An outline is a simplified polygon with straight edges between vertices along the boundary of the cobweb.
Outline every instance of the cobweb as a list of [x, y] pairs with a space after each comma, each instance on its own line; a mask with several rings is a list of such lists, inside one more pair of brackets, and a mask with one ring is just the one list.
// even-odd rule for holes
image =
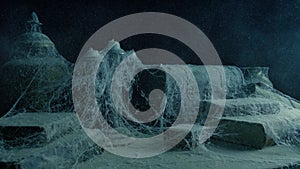
[[71, 82], [72, 72], [71, 72], [73, 65], [64, 60], [57, 58], [46, 57], [44, 58], [32, 58], [12, 60], [5, 64], [2, 68], [3, 71], [10, 76], [10, 80], [11, 86], [5, 95], [12, 95], [8, 98], [15, 100], [12, 106], [5, 116], [6, 117], [14, 115], [18, 113], [33, 112], [73, 112], [73, 107], [71, 97]]
[[[124, 67], [123, 74], [115, 74], [123, 60], [128, 59], [129, 56], [135, 56], [134, 51], [127, 51], [122, 50], [117, 42], [111, 42], [112, 47], [104, 56], [102, 51], [96, 51], [91, 49], [87, 52], [86, 57], [98, 57], [103, 59], [98, 68], [95, 84], [95, 96], [99, 107], [105, 119], [111, 126], [121, 133], [133, 137], [140, 137], [147, 138], [161, 133], [167, 130], [174, 122], [178, 116], [181, 100], [187, 99], [188, 96], [181, 95], [180, 84], [171, 76], [160, 69], [149, 69], [136, 57], [131, 57]], [[242, 110], [248, 113], [239, 113], [240, 109], [237, 109], [237, 114], [228, 114], [224, 113], [222, 118], [240, 118], [249, 119], [264, 124], [266, 130], [269, 137], [278, 145], [298, 146], [300, 142], [299, 136], [300, 104], [297, 100], [292, 98], [273, 88], [272, 84], [268, 77], [268, 68], [240, 68], [233, 66], [223, 66], [226, 78], [226, 97], [227, 101], [246, 98], [254, 99], [264, 99], [268, 101], [278, 103], [280, 109], [280, 113], [269, 114], [265, 114], [266, 107], [255, 104], [246, 104], [249, 105]], [[15, 71], [15, 65], [19, 65], [20, 61], [30, 69], [24, 69], [26, 75], [26, 70], [34, 70], [33, 76], [28, 80], [26, 85], [20, 86], [20, 94], [17, 98], [13, 106], [4, 118], [13, 116], [19, 113], [38, 112], [70, 112], [74, 111], [71, 97], [71, 88], [72, 73], [70, 70], [74, 66], [55, 58], [46, 58], [38, 59], [34, 59], [18, 60], [6, 65], [6, 68], [12, 68], [11, 72]], [[199, 114], [195, 124], [203, 126], [206, 120], [208, 111], [213, 99], [211, 93], [211, 83], [206, 69], [209, 68], [199, 65], [188, 65], [195, 78], [199, 89], [200, 101]], [[150, 98], [151, 93], [154, 89], [158, 89], [164, 92], [166, 97], [162, 102], [163, 114], [153, 121], [145, 123], [139, 123], [131, 120], [122, 115], [125, 113], [131, 114], [127, 105], [132, 105], [136, 110], [143, 111], [151, 109]], [[127, 86], [123, 89], [129, 93], [127, 102], [118, 102], [116, 106], [112, 89], [113, 81], [118, 86]], [[192, 132], [191, 138], [186, 137], [181, 145], [185, 149], [194, 150], [193, 143], [197, 141], [197, 132]], [[59, 72], [63, 72], [66, 76], [60, 76], [56, 80], [52, 80], [49, 76], [53, 67], [58, 68]], [[217, 130], [212, 137], [221, 138], [230, 135], [234, 136], [237, 133], [226, 133], [221, 130]], [[84, 117], [92, 123], [97, 123], [97, 117]], [[171, 65], [177, 70], [181, 70], [184, 65]], [[272, 106], [267, 110], [272, 111], [277, 111], [277, 108]], [[141, 70], [139, 74], [134, 74], [134, 69]], [[123, 100], [123, 94], [119, 93], [119, 100]], [[67, 135], [63, 134], [59, 137], [63, 140]], [[84, 154], [86, 152], [77, 152], [75, 147], [74, 153]], [[73, 160], [71, 164], [78, 163], [78, 159]], [[212, 69], [219, 69], [219, 66], [211, 66]], [[118, 107], [125, 112], [120, 113]], [[92, 158], [94, 154], [87, 157]], [[81, 80], [86, 80], [83, 76]], [[218, 127], [222, 129], [223, 125]], [[128, 73], [133, 75], [125, 75]], [[99, 155], [98, 151], [95, 155]], [[81, 156], [77, 154], [76, 157]]]
[[[182, 96], [177, 82], [169, 75], [158, 69], [147, 69], [136, 56], [132, 61], [136, 63], [129, 62], [124, 66], [129, 69], [124, 71], [135, 75], [129, 76], [122, 74], [115, 75], [116, 70], [123, 60], [130, 56], [135, 55], [133, 51], [126, 52], [122, 50], [117, 42], [112, 42], [114, 47], [104, 56], [100, 54], [104, 52], [90, 50], [93, 55], [103, 58], [97, 73], [96, 83], [96, 96], [98, 104], [106, 121], [113, 127], [120, 130], [121, 133], [137, 137], [150, 137], [161, 133], [169, 128], [173, 124], [177, 117], [180, 107], [181, 99], [186, 99], [190, 96]], [[227, 116], [241, 118], [262, 124], [265, 127], [266, 133], [276, 144], [299, 144], [299, 133], [299, 102], [275, 89], [268, 77], [268, 68], [261, 67], [241, 68], [233, 66], [223, 66], [226, 78], [226, 97], [227, 101], [246, 99], [249, 98], [248, 102], [254, 100], [263, 99], [266, 103], [244, 103], [248, 105], [244, 108], [246, 113], [232, 113], [229, 115], [224, 114], [223, 117]], [[146, 123], [138, 123], [123, 116], [124, 112], [119, 112], [113, 99], [111, 88], [112, 84], [113, 78], [118, 79], [119, 86], [123, 86], [122, 81], [127, 81], [131, 79], [129, 87], [125, 89], [129, 94], [129, 98], [126, 103], [118, 102], [118, 107], [122, 107], [122, 111], [130, 114], [128, 105], [132, 104], [134, 108], [140, 111], [144, 111], [151, 108], [149, 101], [149, 96], [152, 90], [159, 89], [165, 93], [166, 97], [166, 104], [163, 114], [153, 121]], [[200, 105], [198, 118], [195, 124], [204, 125], [210, 105], [214, 101], [211, 97], [211, 85], [209, 77], [206, 70], [207, 68], [216, 69], [220, 69], [220, 66], [212, 66], [188, 65], [196, 79], [199, 88], [200, 100]], [[235, 135], [235, 133], [225, 133], [218, 129], [213, 136], [221, 137], [231, 135]], [[171, 65], [179, 70], [185, 65]], [[141, 72], [136, 74], [131, 71], [138, 68]], [[122, 93], [120, 93], [118, 97], [122, 97]], [[218, 77], [218, 74], [213, 75]]]

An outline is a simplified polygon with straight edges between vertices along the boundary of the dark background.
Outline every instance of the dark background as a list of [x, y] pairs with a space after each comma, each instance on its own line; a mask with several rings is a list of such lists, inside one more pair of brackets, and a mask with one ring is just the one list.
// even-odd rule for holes
[[15, 37], [24, 32], [25, 24], [34, 9], [38, 15], [40, 20], [43, 24], [43, 31], [55, 44], [60, 53], [70, 61], [75, 62], [81, 48], [86, 41], [94, 32], [107, 23], [124, 15], [140, 12], [164, 12], [176, 15], [185, 19], [198, 26], [208, 37], [212, 41], [224, 64], [240, 66], [266, 66], [270, 67], [270, 77], [276, 88], [293, 97], [300, 99], [300, 74], [299, 70], [300, 64], [300, 1], [260, 0], [252, 1], [226, 0], [186, 1], [167, 1], [157, 0], [151, 1], [147, 0], [139, 1], [115, 1], [111, 0], [103, 1], [38, 1], [15, 1], [1, 2], [0, 6], [0, 64], [4, 63], [9, 57], [9, 51]]

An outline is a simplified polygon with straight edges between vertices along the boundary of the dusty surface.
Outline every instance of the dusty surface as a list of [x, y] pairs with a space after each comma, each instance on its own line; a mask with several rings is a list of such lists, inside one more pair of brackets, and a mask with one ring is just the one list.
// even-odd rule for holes
[[287, 146], [276, 146], [265, 148], [261, 150], [243, 150], [224, 148], [226, 147], [210, 144], [212, 145], [203, 145], [192, 151], [171, 151], [155, 157], [143, 159], [131, 159], [118, 156], [105, 152], [101, 155], [95, 157], [83, 163], [78, 164], [77, 168], [88, 169], [98, 168], [105, 169], [129, 169], [134, 168], [157, 169], [165, 168], [168, 169], [190, 169], [209, 168], [213, 169], [230, 168], [242, 168], [246, 169], [263, 168], [277, 168], [285, 166], [296, 166], [300, 164], [300, 152], [299, 148]]

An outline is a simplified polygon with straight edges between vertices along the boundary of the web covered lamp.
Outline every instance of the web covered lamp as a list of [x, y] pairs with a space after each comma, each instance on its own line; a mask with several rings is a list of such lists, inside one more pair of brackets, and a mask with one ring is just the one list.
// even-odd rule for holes
[[22, 112], [48, 112], [67, 111], [67, 109], [71, 107], [71, 98], [70, 83], [72, 71], [72, 65], [62, 56], [58, 52], [54, 44], [47, 35], [43, 34], [41, 30], [41, 25], [35, 12], [33, 12], [31, 17], [27, 23], [27, 28], [26, 32], [17, 37], [12, 49], [9, 60], [1, 68], [1, 84], [0, 88], [1, 96], [1, 113], [2, 115], [9, 111]]

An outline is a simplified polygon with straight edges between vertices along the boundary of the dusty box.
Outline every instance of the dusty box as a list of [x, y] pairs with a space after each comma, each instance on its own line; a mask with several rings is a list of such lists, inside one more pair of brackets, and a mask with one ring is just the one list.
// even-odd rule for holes
[[249, 116], [227, 117], [223, 117], [220, 122], [218, 127], [215, 132], [213, 138], [236, 144], [244, 145], [249, 146], [255, 148], [262, 148], [269, 145], [274, 145], [275, 143], [279, 143], [285, 139], [283, 138], [291, 138], [296, 136], [294, 135], [299, 135], [299, 131], [300, 127], [299, 123], [300, 117], [300, 111], [297, 109], [283, 109], [280, 113], [276, 114], [260, 115]]
[[[276, 114], [280, 112], [280, 106], [279, 102], [270, 99], [260, 98], [238, 98], [234, 99], [226, 99], [225, 101], [225, 105], [223, 115], [224, 117], [233, 116], [238, 116], [255, 115], [272, 114]], [[208, 111], [211, 105], [217, 106], [218, 107], [222, 107], [221, 100], [213, 100], [211, 101], [203, 101], [203, 104], [204, 108], [202, 112], [200, 112], [204, 114], [201, 116], [207, 116]]]

